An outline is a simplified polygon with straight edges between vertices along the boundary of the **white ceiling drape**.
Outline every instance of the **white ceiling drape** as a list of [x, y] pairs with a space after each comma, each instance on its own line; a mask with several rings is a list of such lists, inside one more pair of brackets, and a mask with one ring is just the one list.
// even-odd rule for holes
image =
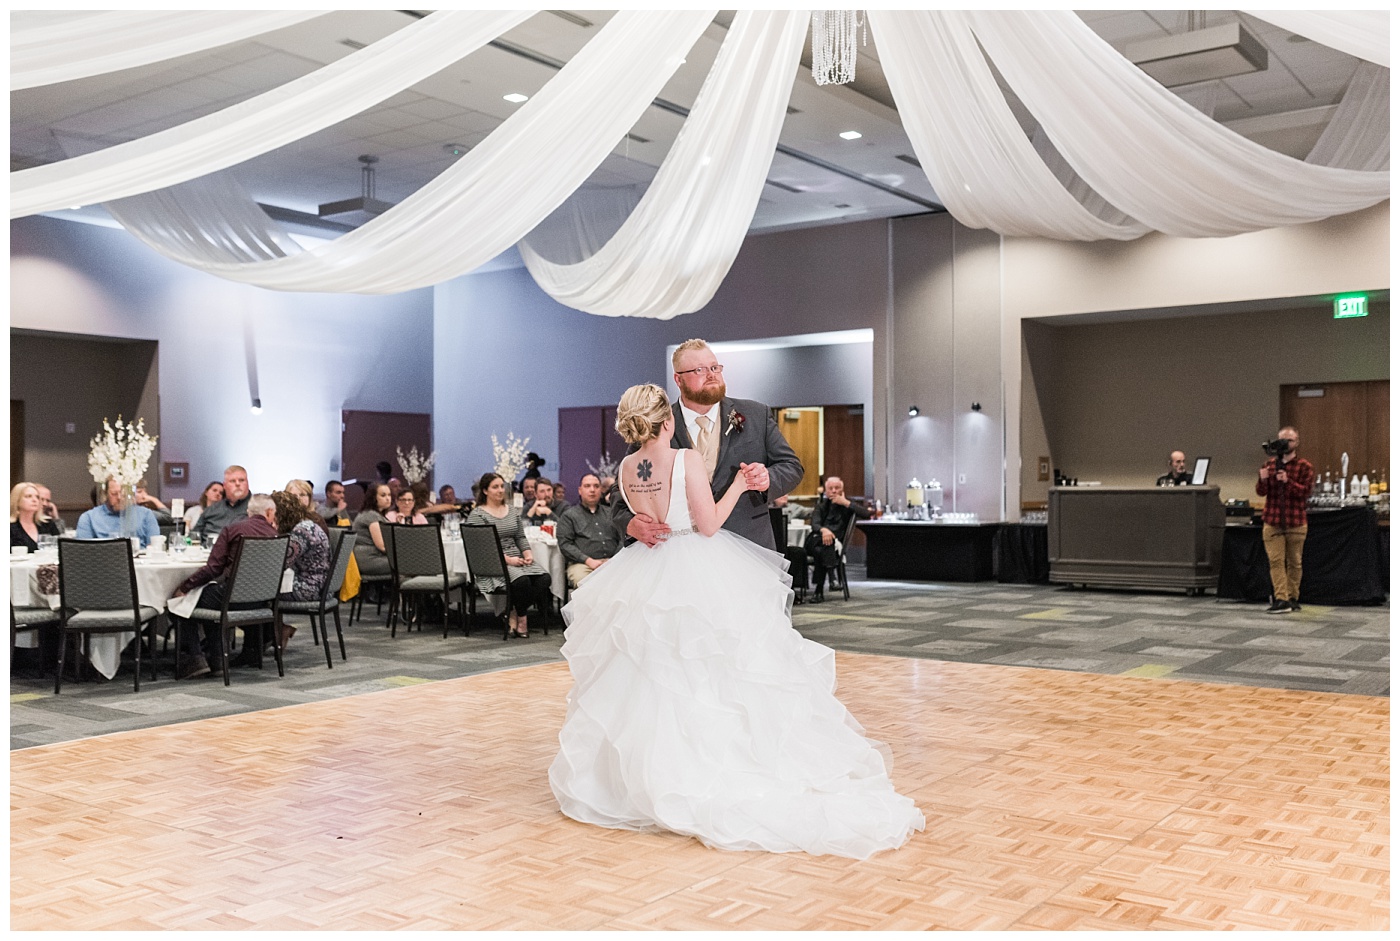
[[1316, 166], [1269, 150], [1212, 121], [1141, 71], [1097, 35], [1072, 11], [978, 12], [969, 13], [976, 37], [1015, 93], [1040, 122], [1057, 149], [1085, 182], [1118, 209], [1156, 230], [1180, 237], [1223, 236], [1316, 220], [1365, 208], [1389, 198], [1389, 171], [1367, 172]]
[[1388, 10], [1338, 11], [1334, 12], [1270, 10], [1266, 11], [1246, 10], [1250, 15], [1319, 43], [1384, 67], [1390, 67], [1390, 15]]
[[325, 11], [301, 12], [240, 11], [204, 12], [160, 11], [156, 12], [112, 11], [56, 14], [32, 11], [12, 12], [10, 68], [12, 91], [63, 82], [150, 64], [236, 42], [325, 15]]
[[220, 170], [307, 136], [372, 107], [465, 56], [532, 15], [531, 11], [483, 12], [443, 10], [308, 75], [214, 113], [138, 139], [54, 163], [10, 173], [11, 218], [78, 205], [109, 201], [169, 186]]
[[225, 278], [278, 290], [380, 294], [430, 286], [473, 270], [517, 242], [586, 180], [655, 98], [717, 11], [621, 11], [536, 95], [479, 144], [426, 186], [382, 215], [334, 241], [288, 257], [248, 263], [193, 263], [197, 268]]
[[1387, 170], [1389, 166], [1390, 146], [1390, 70], [1364, 61], [1359, 65], [1327, 127], [1307, 157], [1307, 163], [1365, 171]]
[[1015, 118], [971, 30], [967, 14], [954, 11], [869, 11], [868, 15], [903, 126], [940, 201], [964, 224], [1012, 235], [1076, 240], [1135, 239], [1149, 230], [1131, 220], [1108, 221], [1094, 214], [1070, 193], [1042, 159]]
[[298, 254], [301, 250], [284, 228], [265, 214], [252, 197], [227, 173], [216, 173], [176, 186], [102, 204], [109, 214], [133, 235], [163, 255], [186, 264], [252, 262]]
[[587, 259], [571, 265], [547, 261], [522, 241], [519, 251], [536, 283], [556, 300], [576, 309], [605, 316], [644, 316], [663, 320], [700, 309], [710, 300], [730, 268], [751, 223], [775, 151], [810, 18], [806, 11], [739, 11], [685, 124], [638, 206], [607, 244]]

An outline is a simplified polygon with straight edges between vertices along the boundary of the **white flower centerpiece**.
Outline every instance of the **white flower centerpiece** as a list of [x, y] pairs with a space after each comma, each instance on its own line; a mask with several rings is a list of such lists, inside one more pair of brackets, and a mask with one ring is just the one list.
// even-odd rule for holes
[[413, 445], [407, 455], [400, 446], [396, 448], [397, 458], [405, 481], [411, 485], [424, 481], [433, 467], [437, 452], [432, 452], [425, 456]]
[[146, 434], [144, 430], [144, 419], [138, 419], [135, 423], [123, 422], [120, 414], [114, 425], [104, 418], [102, 433], [91, 439], [88, 466], [90, 474], [97, 483], [105, 486], [107, 479], [115, 479], [123, 490], [122, 529], [123, 535], [136, 535], [135, 488], [146, 474], [158, 437]]
[[595, 465], [592, 461], [586, 461], [589, 471], [599, 478], [600, 482], [605, 482], [616, 477], [618, 461], [610, 458], [609, 452], [604, 451], [599, 463]]
[[514, 486], [515, 479], [527, 465], [528, 455], [527, 446], [531, 438], [518, 439], [513, 432], [507, 434], [505, 446], [501, 444], [495, 434], [491, 436], [495, 466], [494, 471], [505, 480], [508, 491]]

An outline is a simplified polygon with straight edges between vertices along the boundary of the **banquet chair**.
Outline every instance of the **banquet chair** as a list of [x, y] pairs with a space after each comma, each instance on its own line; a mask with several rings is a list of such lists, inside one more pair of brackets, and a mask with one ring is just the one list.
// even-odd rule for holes
[[[198, 606], [189, 616], [190, 620], [210, 624], [218, 630], [219, 658], [225, 687], [230, 685], [229, 662], [230, 641], [236, 628], [245, 629], [245, 643], [258, 643], [246, 629], [264, 624], [273, 624], [273, 645], [279, 676], [285, 676], [282, 639], [275, 627], [280, 622], [281, 604], [279, 597], [291, 537], [283, 535], [275, 537], [242, 537], [234, 547], [222, 605], [217, 609]], [[180, 673], [180, 647], [176, 647], [176, 676]]]
[[384, 542], [386, 555], [390, 564], [390, 573], [386, 574], [367, 575], [362, 570], [360, 575], [361, 587], [359, 592], [352, 601], [349, 619], [351, 626], [357, 619], [362, 621], [362, 612], [366, 586], [376, 586], [377, 597], [376, 602], [376, 616], [381, 612], [384, 599], [383, 591], [387, 588], [390, 592], [391, 606], [390, 616], [392, 617], [393, 586], [397, 579], [393, 576], [394, 552], [393, 544], [387, 530], [388, 523], [382, 523], [381, 528], [381, 535]]
[[42, 629], [60, 623], [59, 614], [46, 607], [33, 607], [23, 606], [16, 608], [12, 602], [10, 606], [11, 622], [11, 663], [14, 664], [18, 633], [33, 633], [40, 650], [39, 665], [39, 677], [43, 678], [44, 672], [42, 649]]
[[[490, 601], [490, 595], [504, 595], [505, 607], [499, 616], [503, 624], [503, 640], [509, 640], [509, 613], [514, 601], [513, 588], [496, 528], [488, 524], [472, 524], [462, 523], [461, 528], [463, 544], [472, 578], [468, 591], [470, 609], [469, 617], [474, 619], [476, 598], [478, 594]], [[488, 593], [483, 589], [481, 579], [488, 578], [499, 578], [504, 584]]]
[[[333, 668], [326, 618], [328, 612], [332, 615], [336, 626], [342, 660], [347, 660], [344, 638], [339, 613], [339, 593], [344, 582], [356, 539], [355, 533], [333, 527], [328, 534], [331, 544], [331, 554], [329, 570], [319, 598], [311, 601], [282, 601], [280, 606], [283, 613], [305, 613], [310, 621], [314, 641], [319, 644], [324, 640], [324, 648], [328, 670]], [[320, 629], [318, 638], [317, 629], [318, 621]]]
[[787, 545], [788, 531], [786, 517], [781, 508], [769, 507], [769, 514], [777, 551], [788, 561], [794, 595], [794, 602], [800, 604], [804, 602], [808, 582], [807, 567], [809, 560], [803, 547], [791, 547]]
[[117, 634], [131, 632], [136, 633], [134, 691], [139, 692], [141, 660], [143, 643], [149, 645], [152, 680], [156, 678], [153, 634], [148, 627], [160, 614], [159, 610], [139, 603], [131, 540], [123, 538], [83, 540], [65, 538], [58, 540], [60, 605], [59, 643], [56, 667], [55, 696], [60, 693], [65, 655], [69, 639], [83, 638], [82, 653], [90, 658], [92, 634]]
[[[399, 610], [405, 610], [406, 597], [415, 595], [440, 596], [443, 603], [443, 637], [448, 637], [452, 592], [459, 594], [459, 615], [464, 632], [469, 636], [469, 625], [466, 619], [467, 603], [467, 580], [464, 575], [448, 573], [441, 531], [437, 526], [402, 524], [387, 524], [389, 535], [387, 542], [394, 544], [395, 599]], [[393, 638], [397, 620], [395, 606], [391, 605], [390, 624]], [[416, 612], [421, 627], [421, 606]], [[406, 631], [412, 621], [406, 620]]]
[[841, 547], [836, 572], [839, 577], [841, 589], [843, 593], [843, 600], [849, 600], [850, 596], [847, 575], [847, 556], [858, 518], [853, 513], [841, 537]]

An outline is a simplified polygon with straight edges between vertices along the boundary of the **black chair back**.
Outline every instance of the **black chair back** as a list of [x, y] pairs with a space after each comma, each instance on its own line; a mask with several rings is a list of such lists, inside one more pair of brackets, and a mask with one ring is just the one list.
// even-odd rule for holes
[[494, 577], [508, 580], [508, 573], [497, 529], [489, 524], [471, 524], [463, 523], [460, 528], [462, 533], [463, 545], [473, 581], [483, 577]]
[[433, 526], [403, 524], [389, 524], [395, 549], [397, 574], [401, 579], [422, 576], [446, 575], [445, 555], [440, 528]]
[[137, 607], [137, 593], [131, 542], [125, 538], [86, 540], [63, 538], [58, 541], [60, 597], [62, 610], [129, 610], [135, 612]]
[[331, 544], [331, 557], [330, 570], [322, 592], [322, 599], [337, 598], [345, 580], [357, 536], [346, 528], [332, 527], [329, 533]]
[[844, 561], [859, 518], [853, 513], [848, 521], [841, 539], [842, 544], [841, 553], [841, 559]]
[[776, 507], [769, 507], [769, 515], [775, 541], [775, 549], [781, 553], [787, 543], [787, 530], [785, 516], [782, 510]]
[[226, 593], [226, 606], [236, 604], [269, 604], [278, 597], [289, 548], [290, 536], [283, 535], [275, 537], [242, 537], [234, 549], [234, 557], [231, 564], [231, 584]]

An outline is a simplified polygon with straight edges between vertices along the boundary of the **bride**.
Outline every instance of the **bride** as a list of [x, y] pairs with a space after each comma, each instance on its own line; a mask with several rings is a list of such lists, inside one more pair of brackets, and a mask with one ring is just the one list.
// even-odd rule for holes
[[669, 448], [674, 419], [664, 391], [652, 384], [629, 388], [618, 405], [617, 430], [637, 450], [622, 461], [617, 477], [630, 509], [668, 522], [669, 537], [654, 548], [633, 543], [588, 578], [565, 608], [566, 641], [562, 649], [574, 680], [549, 782], [564, 814], [576, 820], [609, 828], [680, 832], [720, 849], [831, 854], [859, 858], [904, 844], [925, 819], [910, 799], [896, 793], [887, 772], [888, 749], [867, 737], [836, 696], [833, 650], [802, 637], [789, 623], [790, 583], [783, 557], [719, 528], [746, 488], [742, 472], [716, 504], [699, 453]]

